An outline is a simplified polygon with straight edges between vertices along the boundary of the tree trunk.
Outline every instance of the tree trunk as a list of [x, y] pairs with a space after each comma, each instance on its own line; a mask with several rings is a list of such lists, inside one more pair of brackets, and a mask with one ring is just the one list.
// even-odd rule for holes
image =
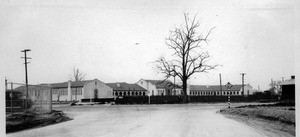
[[188, 103], [187, 89], [187, 79], [183, 79], [183, 86], [182, 84], [183, 88], [183, 97], [182, 95], [183, 98], [182, 103]]

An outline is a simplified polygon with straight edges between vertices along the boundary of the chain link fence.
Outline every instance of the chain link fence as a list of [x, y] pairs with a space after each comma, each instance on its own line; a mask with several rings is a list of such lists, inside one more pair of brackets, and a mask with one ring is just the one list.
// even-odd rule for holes
[[6, 97], [5, 96], [6, 102], [6, 114], [20, 113], [23, 112], [29, 111], [41, 114], [46, 113], [50, 113], [52, 110], [52, 90], [51, 86], [47, 85], [28, 85], [21, 83], [6, 82], [5, 85], [6, 89], [5, 93]]

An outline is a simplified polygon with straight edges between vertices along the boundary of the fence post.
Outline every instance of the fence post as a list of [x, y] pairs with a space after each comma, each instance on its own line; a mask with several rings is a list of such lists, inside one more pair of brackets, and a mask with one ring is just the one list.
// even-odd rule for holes
[[52, 88], [50, 88], [50, 106], [49, 104], [50, 108], [49, 110], [50, 110], [51, 113], [52, 111], [52, 91], [53, 93]]
[[13, 95], [13, 83], [11, 83], [11, 96], [10, 94], [11, 102], [11, 114], [13, 114], [13, 99], [12, 101]]

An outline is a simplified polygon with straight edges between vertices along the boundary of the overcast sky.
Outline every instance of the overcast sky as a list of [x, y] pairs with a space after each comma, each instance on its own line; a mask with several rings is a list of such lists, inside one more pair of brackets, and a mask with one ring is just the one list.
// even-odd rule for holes
[[6, 76], [10, 82], [25, 82], [24, 60], [20, 58], [23, 54], [21, 50], [27, 48], [32, 50], [27, 55], [32, 58], [28, 67], [29, 83], [33, 84], [42, 83], [61, 82], [69, 80], [73, 66], [77, 67], [86, 74], [86, 79], [98, 79], [104, 82], [121, 82], [136, 83], [140, 78], [149, 79], [162, 79], [163, 75], [155, 72], [151, 63], [162, 55], [169, 58], [172, 53], [165, 44], [165, 38], [169, 35], [169, 31], [182, 24], [184, 20], [183, 13], [189, 13], [191, 17], [197, 14], [198, 20], [202, 23], [197, 32], [205, 34], [210, 28], [216, 27], [211, 34], [209, 44], [203, 47], [212, 56], [208, 63], [223, 65], [209, 73], [193, 75], [189, 80], [189, 84], [219, 84], [219, 76], [221, 72], [223, 83], [241, 84], [241, 72], [245, 73], [245, 83], [250, 83], [256, 90], [259, 84], [262, 90], [267, 89], [272, 77], [274, 80], [289, 79], [291, 75], [295, 75], [295, 39], [298, 35], [295, 30], [296, 20], [295, 2], [291, 0], [269, 0], [241, 1], [231, 0], [227, 1], [221, 0], [126, 0], [35, 0], [31, 1], [13, 0], [2, 0], [0, 4], [0, 36], [1, 80]]

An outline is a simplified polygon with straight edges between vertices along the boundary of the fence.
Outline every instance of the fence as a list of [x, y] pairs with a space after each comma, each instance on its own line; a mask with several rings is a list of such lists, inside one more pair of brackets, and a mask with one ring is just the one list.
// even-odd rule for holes
[[26, 86], [26, 84], [9, 82], [6, 82], [6, 92], [5, 90], [6, 98], [5, 96], [6, 102], [6, 113], [15, 113], [20, 112], [31, 111], [37, 113], [48, 113], [52, 111], [52, 90], [50, 86], [46, 85], [30, 85]]
[[[278, 96], [270, 96], [252, 95], [251, 95], [243, 97], [244, 96], [230, 96], [230, 101], [233, 102], [269, 102], [278, 101]], [[189, 100], [189, 102], [194, 103], [198, 103], [196, 102], [203, 103], [216, 103], [227, 102], [228, 100], [228, 96], [188, 96]], [[150, 103], [153, 104], [166, 104], [181, 103], [182, 99], [182, 97], [180, 96], [150, 96]], [[147, 96], [136, 97], [134, 96], [124, 96], [124, 97], [116, 99], [116, 104], [148, 104], [149, 102], [149, 97]]]

